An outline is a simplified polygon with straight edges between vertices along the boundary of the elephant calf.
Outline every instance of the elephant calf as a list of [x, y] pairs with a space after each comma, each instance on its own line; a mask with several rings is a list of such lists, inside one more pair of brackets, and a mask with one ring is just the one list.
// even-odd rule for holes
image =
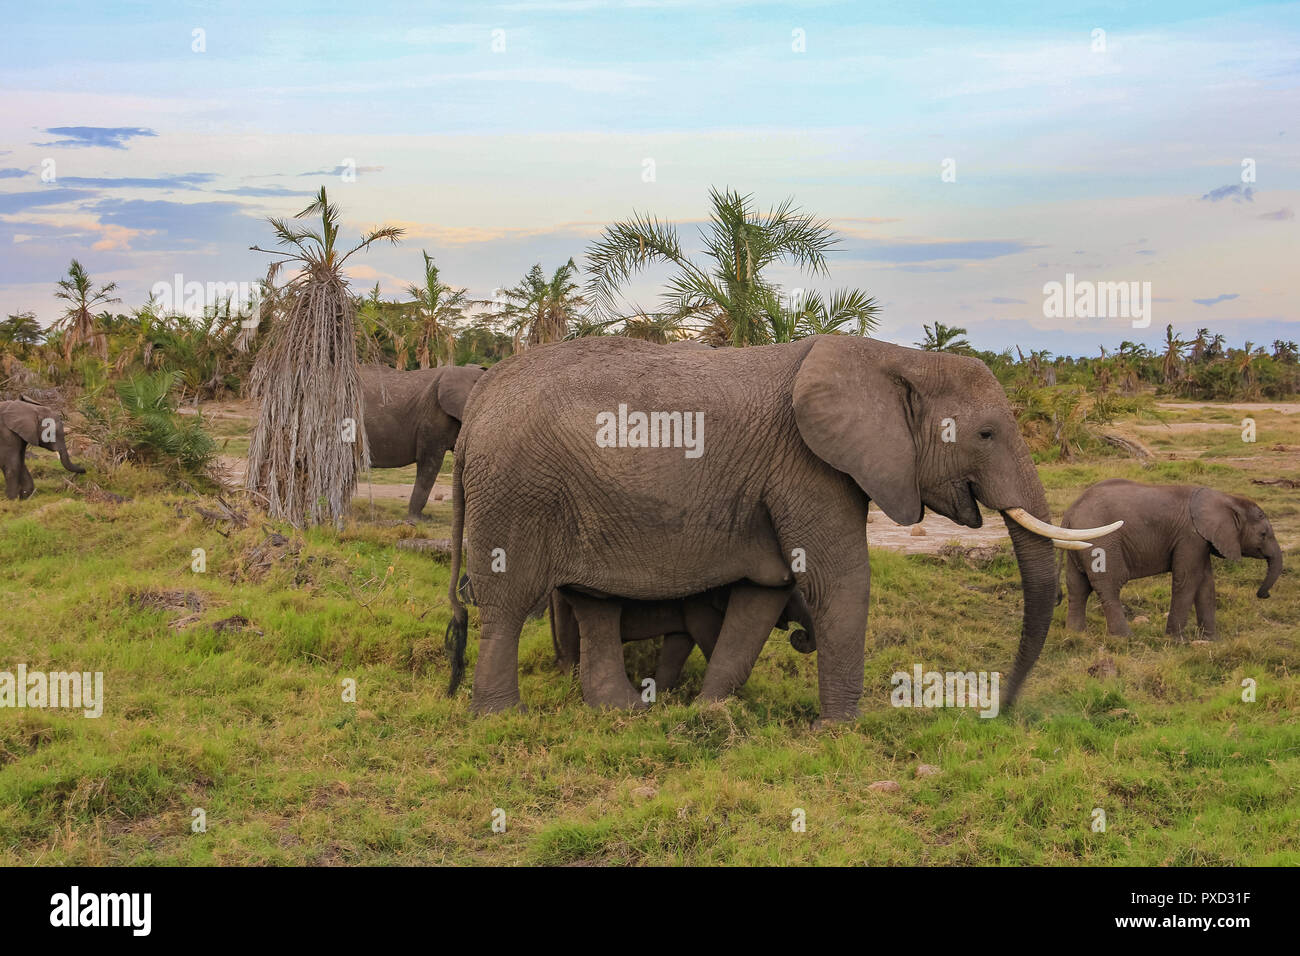
[[[658, 601], [621, 600], [598, 598], [565, 588], [554, 590], [550, 602], [552, 637], [558, 664], [562, 670], [579, 670], [584, 683], [584, 697], [593, 707], [608, 703], [612, 697], [620, 701], [626, 696], [626, 678], [621, 669], [605, 675], [582, 671], [581, 637], [602, 626], [603, 619], [617, 617], [621, 643], [664, 636], [655, 678], [657, 690], [671, 690], [680, 682], [682, 669], [694, 646], [698, 645], [707, 660], [711, 660], [728, 608], [733, 588], [723, 587], [681, 599]], [[803, 654], [816, 649], [811, 613], [798, 589], [792, 590], [775, 626], [785, 629], [796, 623], [803, 629], [794, 631], [791, 644]]]
[[34, 490], [34, 482], [25, 462], [27, 447], [33, 445], [57, 452], [64, 469], [75, 474], [85, 473], [85, 468], [72, 462], [67, 452], [63, 421], [54, 409], [23, 397], [19, 400], [0, 402], [0, 469], [4, 473], [6, 498], [29, 498]]
[[1282, 550], [1263, 511], [1251, 499], [1193, 485], [1152, 486], [1115, 478], [1092, 485], [1064, 514], [1063, 527], [1083, 527], [1123, 519], [1122, 529], [1094, 541], [1089, 549], [1070, 552], [1065, 563], [1069, 598], [1067, 628], [1084, 630], [1087, 598], [1092, 591], [1098, 592], [1110, 635], [1131, 634], [1119, 599], [1120, 589], [1129, 580], [1173, 571], [1173, 588], [1166, 633], [1181, 638], [1190, 608], [1195, 607], [1199, 626], [1209, 640], [1215, 637], [1215, 593], [1211, 554], [1234, 561], [1244, 556], [1267, 560], [1267, 574], [1256, 595], [1265, 599], [1283, 570]]

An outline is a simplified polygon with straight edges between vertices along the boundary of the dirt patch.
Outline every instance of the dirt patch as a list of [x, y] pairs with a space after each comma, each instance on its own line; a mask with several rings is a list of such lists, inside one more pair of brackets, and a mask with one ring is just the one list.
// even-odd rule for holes
[[[409, 500], [413, 488], [412, 484], [382, 484], [367, 482], [359, 482], [353, 499]], [[219, 477], [224, 484], [231, 487], [242, 486], [247, 466], [247, 459], [239, 456], [218, 456]], [[452, 491], [450, 484], [435, 483], [430, 495], [431, 502], [449, 499]]]
[[[966, 527], [939, 515], [927, 512], [919, 525], [898, 525], [873, 507], [866, 528], [866, 533], [869, 547], [896, 551], [908, 554], [941, 554], [947, 546], [956, 545], [962, 549], [995, 548], [1010, 536], [999, 519], [990, 520], [986, 515], [983, 527], [976, 529]], [[919, 529], [923, 534], [914, 533], [914, 529]]]
[[1207, 408], [1248, 411], [1277, 411], [1283, 414], [1293, 414], [1300, 413], [1300, 403], [1292, 402], [1263, 402], [1226, 404], [1215, 402], [1158, 402], [1155, 407], [1173, 410], [1185, 410], [1201, 408]]

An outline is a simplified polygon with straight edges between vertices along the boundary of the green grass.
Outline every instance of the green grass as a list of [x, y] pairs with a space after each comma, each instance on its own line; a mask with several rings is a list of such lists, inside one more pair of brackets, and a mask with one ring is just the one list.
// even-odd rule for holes
[[[970, 711], [893, 709], [889, 677], [896, 669], [1009, 668], [1018, 636], [1019, 586], [1009, 548], [988, 564], [875, 551], [862, 718], [856, 724], [814, 732], [817, 664], [775, 633], [739, 698], [710, 708], [688, 704], [704, 677], [698, 652], [688, 665], [686, 685], [642, 714], [596, 713], [585, 708], [574, 679], [555, 672], [546, 621], [528, 622], [521, 645], [521, 688], [530, 712], [474, 718], [466, 692], [445, 698], [448, 566], [431, 555], [397, 549], [399, 537], [446, 537], [450, 503], [430, 502], [427, 525], [400, 525], [405, 501], [357, 502], [346, 530], [299, 533], [262, 574], [250, 566], [250, 552], [265, 538], [259, 522], [226, 538], [194, 512], [193, 499], [135, 468], [86, 477], [132, 500], [119, 504], [66, 495], [56, 461], [32, 455], [38, 495], [27, 502], [0, 501], [0, 580], [7, 612], [0, 638], [0, 668], [103, 670], [107, 701], [98, 721], [49, 710], [0, 710], [0, 864], [640, 863], [1015, 864], [1300, 864], [1300, 679], [1296, 675], [1300, 590], [1289, 570], [1266, 602], [1253, 597], [1264, 568], [1257, 562], [1218, 566], [1220, 641], [1206, 646], [1175, 645], [1162, 634], [1170, 579], [1135, 581], [1123, 593], [1133, 615], [1148, 615], [1131, 638], [1108, 638], [1094, 604], [1085, 636], [1063, 631], [1064, 604], [1018, 709], [988, 721]], [[1165, 460], [1146, 470], [1123, 458], [1040, 469], [1056, 514], [1090, 482], [1111, 476], [1204, 483], [1256, 497], [1291, 550], [1300, 531], [1294, 490], [1254, 486], [1236, 461]], [[205, 604], [188, 627], [171, 626], [193, 612], [138, 606], [143, 591], [194, 591]], [[213, 631], [212, 622], [243, 615], [257, 631]], [[1115, 661], [1115, 677], [1091, 677], [1087, 669], [1104, 656]], [[206, 810], [207, 833], [190, 833], [192, 809]], [[193, 548], [207, 550], [207, 573], [190, 571]], [[1257, 702], [1240, 701], [1245, 677], [1258, 681]], [[638, 647], [633, 669], [649, 670], [654, 654]], [[342, 701], [343, 679], [357, 681], [357, 703]], [[1091, 832], [1091, 813], [1106, 810], [1107, 832]], [[807, 832], [791, 832], [794, 809], [806, 811]], [[494, 807], [506, 812], [506, 832], [490, 829]], [[897, 794], [867, 789], [881, 779], [900, 783]], [[477, 613], [471, 608], [471, 661], [477, 650]], [[940, 766], [941, 776], [916, 777], [921, 763]]]

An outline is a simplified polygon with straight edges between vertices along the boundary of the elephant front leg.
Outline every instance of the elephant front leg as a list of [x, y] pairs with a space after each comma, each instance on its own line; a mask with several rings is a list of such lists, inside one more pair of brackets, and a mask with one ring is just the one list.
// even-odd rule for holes
[[679, 684], [684, 666], [695, 645], [690, 636], [684, 633], [671, 633], [664, 636], [655, 677], [656, 686], [659, 691], [670, 691]]
[[870, 566], [864, 566], [821, 595], [814, 608], [818, 660], [819, 716], [813, 727], [856, 719], [863, 688], [865, 643], [868, 618], [870, 583]]
[[788, 589], [760, 587], [746, 584], [732, 586], [721, 631], [708, 666], [699, 699], [703, 701], [721, 700], [733, 693], [744, 684], [789, 598]]
[[11, 500], [20, 498], [22, 486], [22, 475], [25, 471], [21, 463], [6, 465], [4, 469], [6, 497]]
[[1214, 579], [1212, 570], [1207, 567], [1195, 592], [1194, 603], [1198, 625], [1205, 639], [1214, 641], [1217, 637], [1217, 632], [1215, 616], [1216, 612], [1216, 593]]
[[1172, 593], [1165, 634], [1181, 642], [1185, 641], [1185, 632], [1187, 621], [1201, 583], [1201, 576], [1175, 567], [1172, 583]]
[[1217, 630], [1215, 617], [1216, 609], [1216, 596], [1213, 575], [1206, 573], [1195, 593], [1194, 604], [1198, 625], [1205, 639], [1214, 641], [1217, 637]]
[[408, 504], [408, 517], [415, 520], [429, 520], [422, 512], [426, 505], [441, 467], [445, 450], [441, 453], [423, 456], [418, 460], [416, 478]]
[[553, 645], [555, 652], [557, 668], [564, 673], [572, 673], [578, 669], [580, 657], [580, 640], [578, 623], [571, 606], [565, 598], [556, 591], [550, 596], [550, 611]]
[[565, 597], [571, 604], [577, 619], [580, 638], [579, 672], [585, 703], [594, 708], [637, 709], [647, 707], [627, 677], [621, 634], [622, 605], [618, 601], [595, 599], [566, 591]]

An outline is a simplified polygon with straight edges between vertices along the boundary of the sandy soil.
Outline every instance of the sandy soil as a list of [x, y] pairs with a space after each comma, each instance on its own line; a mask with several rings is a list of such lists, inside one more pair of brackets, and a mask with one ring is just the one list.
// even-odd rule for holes
[[1209, 408], [1249, 411], [1265, 411], [1270, 410], [1277, 411], [1283, 414], [1293, 414], [1300, 413], [1300, 403], [1276, 402], [1272, 403], [1266, 402], [1228, 404], [1213, 402], [1157, 402], [1156, 407], [1174, 410], [1182, 409]]

